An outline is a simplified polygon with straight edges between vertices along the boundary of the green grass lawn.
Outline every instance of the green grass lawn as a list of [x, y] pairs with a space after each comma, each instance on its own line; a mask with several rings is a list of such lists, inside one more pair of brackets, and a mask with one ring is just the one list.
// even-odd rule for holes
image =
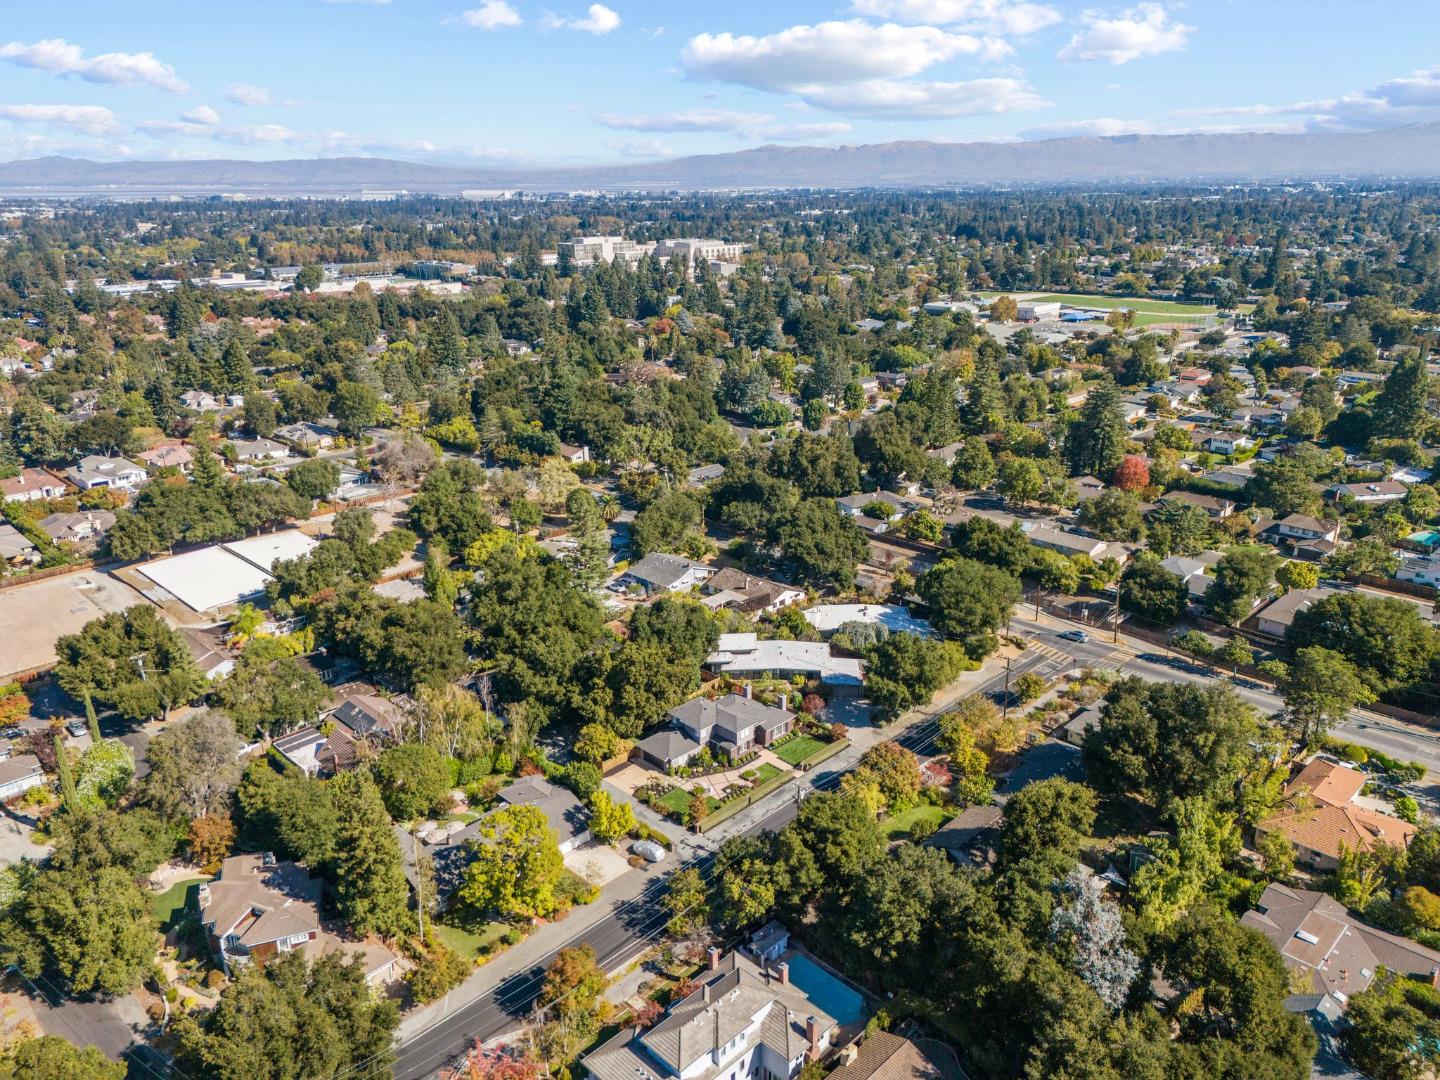
[[775, 755], [791, 766], [797, 766], [806, 759], [825, 747], [828, 743], [816, 737], [808, 735], [802, 735], [773, 748]]
[[757, 775], [754, 783], [757, 785], [762, 784], [779, 775], [781, 771], [779, 768], [768, 762], [762, 762], [756, 770]]
[[[660, 805], [678, 819], [683, 822], [688, 818], [689, 808], [693, 797], [689, 791], [684, 788], [674, 788], [658, 801]], [[719, 801], [712, 797], [707, 797], [709, 811], [713, 812], [722, 805]]]
[[888, 819], [883, 825], [889, 839], [903, 839], [908, 837], [911, 828], [918, 821], [924, 820], [933, 823], [937, 829], [951, 816], [945, 808], [922, 803]]
[[493, 921], [466, 928], [440, 922], [433, 923], [433, 930], [444, 944], [466, 958], [473, 959], [489, 949], [510, 929], [504, 922]]
[[200, 883], [210, 879], [203, 877], [196, 877], [175, 882], [170, 888], [154, 897], [152, 901], [152, 914], [163, 930], [171, 928], [179, 914], [185, 907]]
[[[1065, 294], [1051, 293], [1036, 296], [1032, 302], [1058, 302], [1068, 306], [1099, 309], [1129, 308], [1136, 313], [1134, 324], [1140, 326], [1179, 322], [1200, 322], [1218, 312], [1214, 305], [1098, 294]], [[988, 291], [980, 294], [988, 299], [1003, 295], [1016, 295], [1016, 292], [1007, 293]]]

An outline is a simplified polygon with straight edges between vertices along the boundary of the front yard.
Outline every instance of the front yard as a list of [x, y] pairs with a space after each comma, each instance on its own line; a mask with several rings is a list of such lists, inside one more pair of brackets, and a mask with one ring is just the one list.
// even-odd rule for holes
[[811, 735], [800, 735], [771, 748], [773, 753], [783, 761], [793, 767], [797, 767], [804, 761], [829, 745], [827, 741]]
[[[659, 806], [663, 807], [666, 812], [683, 822], [688, 820], [690, 805], [693, 798], [692, 794], [685, 788], [676, 787], [672, 789], [657, 801]], [[713, 812], [722, 805], [720, 801], [707, 795], [706, 799], [709, 812]]]

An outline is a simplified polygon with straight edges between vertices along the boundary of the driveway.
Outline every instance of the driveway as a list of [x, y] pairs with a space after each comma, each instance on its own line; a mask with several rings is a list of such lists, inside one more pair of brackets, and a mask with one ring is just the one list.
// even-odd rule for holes
[[39, 861], [48, 854], [51, 846], [32, 843], [31, 838], [35, 829], [28, 819], [23, 820], [7, 811], [0, 819], [0, 866], [11, 866], [27, 858], [33, 861]]

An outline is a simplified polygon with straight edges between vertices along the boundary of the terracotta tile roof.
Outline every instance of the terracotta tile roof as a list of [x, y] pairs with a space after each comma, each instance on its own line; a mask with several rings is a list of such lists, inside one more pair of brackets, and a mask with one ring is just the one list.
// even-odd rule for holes
[[1312, 807], [1288, 810], [1275, 815], [1257, 825], [1257, 832], [1279, 833], [1297, 845], [1333, 858], [1339, 859], [1341, 844], [1351, 849], [1369, 849], [1379, 843], [1404, 848], [1416, 831], [1413, 825], [1358, 806], [1320, 803]]
[[1316, 757], [1311, 760], [1290, 780], [1285, 789], [1285, 794], [1292, 797], [1304, 791], [1309, 791], [1315, 800], [1336, 805], [1349, 803], [1360, 793], [1366, 781], [1366, 775], [1358, 769], [1349, 768]]

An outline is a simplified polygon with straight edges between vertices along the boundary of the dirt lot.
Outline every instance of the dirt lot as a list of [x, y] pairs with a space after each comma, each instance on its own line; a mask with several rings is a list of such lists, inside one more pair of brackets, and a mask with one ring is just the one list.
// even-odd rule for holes
[[90, 620], [110, 611], [116, 611], [147, 602], [139, 593], [110, 574], [87, 570], [0, 590], [0, 677], [45, 666], [55, 661], [54, 642], [58, 636], [78, 631]]

